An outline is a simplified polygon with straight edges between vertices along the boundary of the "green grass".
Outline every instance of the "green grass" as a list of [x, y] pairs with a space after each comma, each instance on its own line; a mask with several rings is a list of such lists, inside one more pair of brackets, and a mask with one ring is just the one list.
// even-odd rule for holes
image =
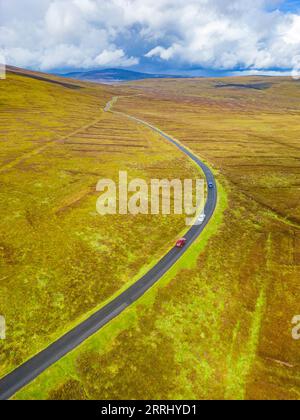
[[[57, 399], [70, 397], [133, 399], [182, 398], [215, 399], [300, 398], [300, 376], [297, 362], [298, 346], [291, 338], [290, 320], [298, 310], [297, 304], [299, 269], [299, 165], [299, 90], [297, 84], [287, 79], [270, 79], [271, 86], [263, 91], [240, 89], [215, 89], [216, 80], [202, 80], [147, 81], [120, 88], [118, 102], [113, 109], [130, 114], [149, 122], [176, 138], [219, 170], [222, 183], [226, 188], [229, 203], [221, 226], [199, 255], [195, 264], [174, 274], [171, 281], [157, 289], [147, 305], [139, 309], [134, 322], [114, 338], [104, 352], [98, 348], [79, 354], [76, 360], [76, 379], [69, 379], [52, 388], [47, 397]], [[258, 79], [246, 78], [247, 84]]]
[[119, 170], [127, 170], [130, 178], [142, 178], [148, 181], [153, 178], [173, 178], [175, 173], [181, 179], [198, 177], [199, 173], [183, 154], [156, 134], [122, 117], [102, 111], [113, 95], [106, 87], [86, 85], [75, 91], [45, 82], [10, 74], [0, 85], [1, 129], [0, 168], [1, 179], [0, 232], [0, 311], [7, 319], [7, 340], [0, 344], [0, 376], [4, 375], [44, 348], [110, 300], [129, 285], [168, 250], [185, 227], [184, 215], [167, 217], [149, 215], [100, 217], [96, 212], [96, 184], [102, 177], [117, 180]]
[[[218, 203], [216, 211], [213, 217], [202, 234], [173, 267], [141, 298], [122, 313], [119, 317], [112, 321], [99, 332], [90, 338], [83, 344], [61, 360], [51, 367], [31, 384], [15, 395], [15, 398], [24, 400], [31, 399], [46, 399], [51, 391], [59, 388], [65, 383], [72, 379], [80, 380], [76, 367], [78, 358], [87, 352], [96, 352], [104, 355], [118, 335], [127, 330], [136, 326], [139, 319], [145, 312], [146, 308], [152, 308], [159, 290], [165, 288], [182, 270], [193, 269], [201, 252], [204, 250], [210, 238], [215, 234], [222, 223], [223, 214], [227, 206], [227, 194], [221, 184], [218, 184]], [[79, 394], [73, 396], [79, 398]]]
[[[86, 399], [300, 399], [299, 343], [291, 338], [291, 320], [299, 310], [300, 243], [299, 164], [300, 154], [299, 139], [300, 91], [298, 83], [287, 78], [270, 78], [266, 89], [262, 90], [214, 87], [221, 81], [216, 79], [166, 80], [143, 81], [111, 88], [110, 95], [119, 97], [114, 110], [132, 115], [149, 122], [179, 140], [187, 147], [210, 164], [226, 192], [221, 219], [209, 225], [205, 235], [173, 269], [138, 302], [83, 345], [50, 369], [17, 396], [21, 398]], [[159, 155], [134, 154], [135, 162], [143, 162], [148, 168], [147, 174], [153, 177], [164, 174], [165, 164]], [[105, 130], [105, 136], [112, 136], [115, 124], [131, 124], [119, 115], [106, 115], [110, 121]], [[124, 270], [130, 268], [135, 276], [143, 266], [132, 265], [133, 251], [124, 255]], [[141, 130], [135, 139], [144, 133], [142, 146], [156, 140], [139, 125], [134, 124], [134, 130]], [[148, 220], [140, 220], [138, 232], [133, 233], [131, 241], [138, 235], [144, 235]], [[91, 229], [90, 234], [82, 236], [95, 248], [97, 234]], [[183, 230], [163, 220], [161, 225], [167, 230], [172, 226], [173, 237]], [[174, 161], [174, 172], [186, 168], [187, 160], [182, 156], [183, 162]], [[13, 249], [8, 247], [1, 251], [8, 262], [13, 260]], [[79, 193], [76, 188], [68, 197], [71, 204]], [[260, 78], [243, 78], [244, 83], [258, 83]], [[151, 254], [150, 264], [167, 249], [160, 248], [158, 255]], [[102, 161], [104, 173], [110, 173], [111, 168]], [[28, 212], [28, 219], [34, 222], [35, 211]], [[135, 163], [132, 167], [136, 176], [141, 168]], [[140, 249], [141, 260], [150, 252]], [[89, 87], [91, 93], [94, 99], [99, 93]], [[58, 295], [54, 303], [61, 306], [61, 299]], [[43, 286], [45, 280], [39, 275], [39, 285]], [[238, 79], [226, 79], [228, 83], [235, 83]], [[108, 249], [113, 249], [113, 242], [108, 242]], [[108, 237], [116, 233], [111, 230]]]

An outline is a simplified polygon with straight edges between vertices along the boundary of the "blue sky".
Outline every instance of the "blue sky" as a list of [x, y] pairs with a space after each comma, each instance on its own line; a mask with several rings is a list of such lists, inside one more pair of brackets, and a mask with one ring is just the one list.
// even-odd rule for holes
[[288, 0], [281, 2], [283, 4], [278, 4], [280, 5], [276, 7], [280, 8], [278, 9], [286, 12], [296, 12], [296, 13], [300, 11], [300, 1], [298, 0]]
[[61, 71], [116, 67], [153, 72], [193, 74], [232, 74], [232, 72], [265, 73], [277, 71], [287, 72], [300, 67], [300, 0], [120, 0], [0, 0], [0, 53], [6, 57], [7, 63], [18, 66], [46, 71]]

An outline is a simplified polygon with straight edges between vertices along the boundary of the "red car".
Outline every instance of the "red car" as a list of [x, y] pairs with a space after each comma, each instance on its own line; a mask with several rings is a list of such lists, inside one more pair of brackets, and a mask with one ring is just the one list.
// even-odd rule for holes
[[183, 238], [179, 239], [176, 243], [176, 247], [179, 248], [183, 248], [186, 244], [187, 240], [186, 238]]

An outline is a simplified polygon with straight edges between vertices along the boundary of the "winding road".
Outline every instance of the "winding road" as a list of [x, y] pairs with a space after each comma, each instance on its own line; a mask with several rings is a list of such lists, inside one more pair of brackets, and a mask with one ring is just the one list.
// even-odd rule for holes
[[[200, 235], [212, 217], [216, 207], [217, 201], [217, 187], [214, 176], [210, 169], [196, 156], [192, 152], [175, 140], [151, 124], [129, 115], [115, 112], [149, 128], [160, 135], [179, 149], [199, 166], [205, 174], [207, 184], [212, 183], [215, 188], [208, 188], [208, 193], [204, 211], [206, 215], [204, 222], [200, 225], [194, 224], [185, 235], [187, 241], [186, 246], [182, 249], [174, 247], [148, 272], [134, 284], [97, 312], [53, 343], [48, 347], [24, 363], [0, 380], [0, 399], [5, 400], [10, 398], [18, 391], [37, 377], [44, 371], [95, 333], [117, 316], [148, 291], [179, 259]], [[111, 108], [117, 98], [115, 98], [107, 104], [104, 110], [107, 112], [113, 112]]]

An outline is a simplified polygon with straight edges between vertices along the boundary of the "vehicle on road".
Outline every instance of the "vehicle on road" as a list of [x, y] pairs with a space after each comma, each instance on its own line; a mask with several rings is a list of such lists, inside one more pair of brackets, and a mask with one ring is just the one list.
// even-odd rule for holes
[[209, 188], [212, 189], [214, 188], [214, 186], [213, 182], [209, 182], [208, 185]]
[[[110, 321], [120, 314], [134, 302], [136, 302], [151, 287], [162, 278], [166, 271], [176, 263], [185, 251], [178, 248], [183, 248], [194, 239], [199, 237], [203, 230], [203, 226], [195, 224], [190, 229], [187, 234], [189, 239], [183, 237], [177, 241], [178, 252], [174, 252], [174, 247], [153, 267], [130, 287], [122, 292], [91, 316], [77, 325], [54, 342], [48, 347], [37, 354], [4, 377], [0, 378], [0, 400], [9, 399], [18, 391], [35, 379], [43, 372], [64, 356], [79, 346], [80, 344], [97, 331], [101, 330]], [[148, 124], [142, 120], [136, 119], [137, 122], [152, 129], [151, 130], [159, 134], [171, 143], [184, 152], [187, 156], [191, 156], [189, 151], [182, 146], [174, 142], [172, 138], [162, 132], [157, 128]], [[207, 198], [206, 217], [207, 222], [213, 216], [217, 202], [217, 191], [213, 194], [208, 194]], [[194, 156], [195, 160], [198, 164], [199, 168], [203, 169], [207, 182], [214, 179], [213, 174], [208, 167]], [[211, 186], [217, 190], [217, 184], [213, 181]], [[127, 115], [128, 119], [132, 120], [132, 117]]]
[[200, 215], [197, 220], [197, 224], [199, 225], [203, 223], [206, 217], [206, 216], [204, 213]]
[[186, 238], [183, 238], [179, 239], [176, 243], [176, 247], [179, 248], [183, 248], [186, 244], [187, 240]]

